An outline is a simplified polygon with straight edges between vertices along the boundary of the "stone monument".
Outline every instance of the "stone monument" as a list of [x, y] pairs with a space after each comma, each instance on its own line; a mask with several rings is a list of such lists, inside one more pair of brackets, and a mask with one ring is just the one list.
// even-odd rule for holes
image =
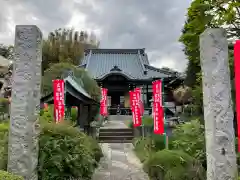
[[235, 153], [235, 138], [233, 124], [233, 120], [234, 116], [232, 107], [230, 73], [228, 59], [228, 44], [225, 30], [221, 29], [207, 29], [200, 37], [200, 53], [202, 73], [203, 98], [204, 108], [205, 129], [206, 145], [207, 167], [207, 180], [236, 180], [237, 178], [236, 151]]
[[38, 119], [40, 104], [41, 67], [42, 55], [41, 51], [42, 45], [42, 34], [36, 26], [32, 25], [16, 25], [14, 64], [13, 65], [11, 109], [8, 154], [8, 171], [18, 175], [23, 176], [25, 180], [37, 180], [38, 178], [37, 174], [38, 154], [38, 138], [40, 127], [39, 129]]

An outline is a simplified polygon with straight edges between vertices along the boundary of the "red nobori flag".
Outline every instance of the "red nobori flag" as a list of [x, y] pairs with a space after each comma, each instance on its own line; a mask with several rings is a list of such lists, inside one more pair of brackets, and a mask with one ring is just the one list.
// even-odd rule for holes
[[153, 103], [154, 109], [154, 133], [157, 134], [164, 134], [164, 109], [160, 104], [159, 102], [155, 102]]
[[240, 40], [237, 40], [234, 46], [234, 62], [235, 70], [234, 68], [235, 74], [235, 82], [236, 98], [236, 106], [237, 120], [237, 124], [238, 132], [237, 130], [238, 138], [238, 152], [240, 152]]
[[100, 103], [100, 114], [103, 116], [107, 116], [107, 93], [109, 91], [105, 88], [101, 88], [101, 93], [102, 97]]
[[153, 102], [160, 102], [160, 105], [163, 106], [162, 103], [163, 99], [162, 101], [162, 81], [160, 80], [156, 80], [158, 81], [154, 81], [153, 84], [152, 89], [153, 87]]
[[54, 100], [54, 115], [56, 123], [60, 122], [64, 120], [65, 109], [64, 102], [64, 80], [63, 80], [55, 79], [57, 80], [53, 80], [53, 84]]
[[139, 104], [141, 112], [141, 115], [145, 114], [144, 113], [144, 106], [142, 98], [141, 88], [135, 88], [135, 90], [134, 90], [137, 94], [138, 97], [137, 97], [139, 100]]
[[130, 93], [130, 99], [131, 103], [130, 101], [132, 111], [133, 125], [135, 127], [141, 126], [141, 112], [139, 104], [139, 100], [138, 97], [137, 92], [133, 91], [128, 92]]
[[164, 132], [164, 107], [162, 105], [162, 81], [160, 80], [158, 80], [153, 82], [153, 109], [154, 127], [154, 133], [157, 134], [163, 134]]

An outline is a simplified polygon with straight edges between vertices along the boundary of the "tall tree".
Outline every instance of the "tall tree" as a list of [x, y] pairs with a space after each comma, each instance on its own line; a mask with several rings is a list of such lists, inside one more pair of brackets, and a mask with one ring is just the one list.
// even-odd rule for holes
[[240, 0], [194, 0], [191, 5], [188, 9], [187, 18], [179, 41], [184, 44], [184, 52], [188, 59], [189, 60], [186, 72], [187, 77], [185, 82], [188, 86], [193, 87], [201, 83], [201, 75], [199, 45], [199, 37], [202, 32], [207, 28], [222, 27], [226, 29], [228, 33], [229, 39], [235, 39], [240, 37]]
[[43, 43], [43, 65], [42, 63], [43, 73], [52, 64], [65, 62], [66, 63], [70, 63], [74, 65], [79, 65], [80, 63], [81, 58], [83, 57], [84, 49], [89, 48], [98, 48], [99, 46], [99, 41], [97, 41], [96, 37], [93, 33], [89, 36], [87, 32], [81, 31], [82, 32], [75, 31], [72, 29], [60, 29], [62, 28], [55, 30], [54, 32], [50, 32], [48, 37]]
[[1, 44], [0, 45], [0, 55], [6, 58], [7, 59], [12, 60], [13, 58], [13, 49], [14, 47], [12, 45], [8, 46]]
[[201, 34], [206, 28], [211, 26], [212, 18], [214, 17], [210, 14], [207, 14], [208, 10], [213, 8], [212, 6], [207, 3], [206, 2], [205, 4], [203, 0], [195, 0], [190, 4], [192, 5], [188, 8], [187, 19], [185, 23], [184, 27], [182, 31], [182, 34], [179, 40], [181, 42], [184, 44], [184, 52], [188, 59], [188, 64], [186, 72], [186, 78], [185, 82], [187, 86], [193, 87], [198, 84], [200, 83], [199, 80], [199, 72], [201, 71], [200, 64], [199, 40], [200, 33]]

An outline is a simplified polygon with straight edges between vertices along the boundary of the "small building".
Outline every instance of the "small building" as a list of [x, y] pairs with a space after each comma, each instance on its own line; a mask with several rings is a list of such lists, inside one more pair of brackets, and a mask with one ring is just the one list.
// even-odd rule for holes
[[87, 49], [85, 53], [84, 57], [79, 67], [85, 68], [88, 72], [90, 76], [96, 80], [100, 86], [108, 89], [108, 102], [109, 110], [110, 114], [115, 114], [118, 104], [123, 109], [122, 114], [128, 113], [130, 112], [129, 91], [137, 87], [142, 87], [142, 96], [144, 103], [145, 110], [151, 109], [152, 89], [152, 81], [158, 79], [162, 79], [164, 83], [164, 100], [168, 105], [170, 104], [174, 105], [172, 90], [177, 87], [182, 83], [183, 79], [180, 73], [171, 70], [166, 68], [157, 68], [150, 65], [145, 49]]

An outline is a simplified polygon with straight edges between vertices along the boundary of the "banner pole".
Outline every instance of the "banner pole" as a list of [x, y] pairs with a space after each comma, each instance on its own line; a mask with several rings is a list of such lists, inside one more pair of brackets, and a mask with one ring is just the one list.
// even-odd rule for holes
[[166, 131], [165, 125], [166, 121], [165, 116], [165, 107], [164, 96], [165, 98], [164, 93], [164, 79], [163, 78], [161, 79], [162, 83], [162, 102], [163, 112], [163, 116], [164, 124], [163, 122], [164, 126], [164, 135], [165, 149], [168, 149], [168, 137]]

